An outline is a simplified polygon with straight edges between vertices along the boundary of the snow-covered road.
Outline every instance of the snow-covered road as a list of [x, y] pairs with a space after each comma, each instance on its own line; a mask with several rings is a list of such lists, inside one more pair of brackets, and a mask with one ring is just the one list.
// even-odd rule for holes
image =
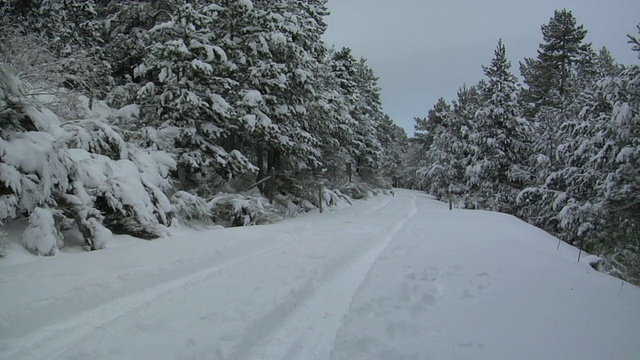
[[396, 197], [386, 196], [319, 214], [307, 214], [273, 225], [244, 228], [178, 231], [171, 237], [148, 242], [117, 236], [106, 250], [88, 253], [68, 253], [21, 263], [20, 249], [13, 249], [10, 259], [0, 260], [0, 359], [542, 359], [637, 359], [640, 353], [640, 289], [593, 270], [585, 263], [576, 263], [577, 250], [564, 244], [557, 250], [557, 238], [506, 215], [478, 211], [451, 210], [421, 193], [399, 190]]

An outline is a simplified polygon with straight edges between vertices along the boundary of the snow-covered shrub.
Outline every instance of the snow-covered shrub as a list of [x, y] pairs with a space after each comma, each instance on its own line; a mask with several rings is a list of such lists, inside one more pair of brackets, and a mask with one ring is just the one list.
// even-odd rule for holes
[[[165, 226], [170, 224], [171, 204], [165, 193], [171, 186], [168, 174], [176, 167], [175, 162], [169, 154], [159, 151], [142, 149], [126, 141], [118, 130], [102, 120], [90, 120], [62, 123], [56, 115], [39, 104], [36, 99], [27, 97], [21, 87], [19, 80], [5, 67], [0, 67], [0, 136], [0, 221], [11, 221], [22, 216], [30, 216], [35, 209], [45, 207], [51, 209], [64, 218], [75, 222], [89, 249], [99, 249], [104, 247], [110, 235], [109, 229], [119, 233], [126, 233], [146, 238], [158, 237], [165, 233]], [[52, 253], [43, 247], [24, 241], [29, 248], [43, 254]]]
[[194, 195], [184, 191], [178, 191], [171, 197], [172, 211], [174, 216], [181, 220], [192, 221], [196, 220], [205, 221], [209, 221], [213, 218], [209, 211], [206, 200], [196, 195]]
[[102, 224], [104, 217], [102, 213], [93, 206], [94, 198], [87, 193], [87, 190], [82, 183], [76, 181], [72, 183], [72, 190], [64, 194], [60, 194], [57, 199], [59, 205], [62, 210], [65, 217], [63, 220], [67, 223], [74, 223], [77, 227], [79, 232], [84, 239], [86, 250], [95, 250], [104, 248], [111, 234]]
[[367, 199], [378, 194], [379, 190], [375, 189], [370, 185], [366, 183], [350, 183], [345, 185], [339, 189], [341, 193], [347, 195], [353, 199]]
[[65, 192], [69, 185], [67, 170], [70, 165], [61, 153], [61, 146], [57, 143], [53, 134], [47, 131], [52, 125], [43, 118], [48, 114], [38, 111], [32, 103], [25, 100], [25, 94], [17, 77], [12, 74], [8, 66], [0, 64], [0, 126], [0, 184], [0, 221], [11, 220], [24, 213], [28, 214], [38, 206], [53, 202], [53, 194], [60, 191]]
[[66, 130], [63, 134], [65, 143], [71, 148], [84, 150], [91, 153], [103, 155], [115, 160], [126, 159], [129, 157], [128, 147], [126, 142], [120, 134], [110, 125], [100, 120], [93, 119], [89, 120], [84, 120], [68, 122], [61, 125]]
[[296, 217], [299, 213], [303, 213], [315, 208], [317, 207], [307, 201], [301, 202], [297, 201], [292, 195], [277, 194], [274, 198], [274, 206], [278, 207], [283, 214], [288, 217]]
[[338, 205], [338, 203], [342, 201], [346, 201], [347, 203], [352, 204], [352, 203], [349, 197], [341, 192], [340, 190], [336, 189], [329, 189], [323, 187], [322, 192], [323, 206], [334, 206]]
[[270, 204], [266, 198], [259, 196], [221, 193], [212, 198], [207, 204], [208, 209], [214, 217], [215, 221], [223, 225], [232, 226], [244, 226], [269, 223], [282, 218], [283, 213]]
[[[164, 226], [170, 223], [169, 214], [171, 210], [170, 202], [159, 185], [163, 185], [166, 178], [161, 175], [162, 166], [148, 164], [148, 169], [142, 169], [129, 159], [113, 160], [105, 156], [91, 153], [80, 149], [68, 149], [67, 153], [75, 165], [74, 173], [76, 192], [84, 194], [82, 204], [99, 210], [99, 212], [105, 214], [103, 224], [116, 233], [125, 233], [144, 238], [152, 238], [164, 235]], [[98, 219], [94, 216], [90, 218]]]
[[56, 212], [50, 209], [37, 207], [30, 213], [28, 226], [22, 235], [22, 239], [24, 247], [38, 255], [47, 256], [55, 255], [60, 247], [62, 247], [63, 243], [62, 235], [56, 225], [55, 217]]
[[603, 260], [599, 262], [596, 268], [598, 270], [604, 272], [635, 284], [640, 284], [640, 247], [629, 245], [623, 248], [617, 248], [609, 254], [603, 256]]

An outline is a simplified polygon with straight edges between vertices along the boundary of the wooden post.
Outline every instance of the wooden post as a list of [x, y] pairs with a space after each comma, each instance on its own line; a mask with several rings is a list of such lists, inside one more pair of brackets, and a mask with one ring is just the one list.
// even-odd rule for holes
[[323, 211], [323, 187], [321, 184], [319, 187], [319, 194], [318, 198], [319, 202], [319, 212], [322, 213]]
[[584, 237], [582, 237], [580, 241], [579, 247], [578, 262], [580, 262], [581, 256], [581, 254], [583, 250]]

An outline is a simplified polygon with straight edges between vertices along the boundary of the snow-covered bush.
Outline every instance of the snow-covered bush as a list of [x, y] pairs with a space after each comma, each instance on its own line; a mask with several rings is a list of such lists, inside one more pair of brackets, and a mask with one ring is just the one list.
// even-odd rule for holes
[[63, 247], [63, 242], [62, 235], [58, 229], [55, 222], [56, 211], [49, 209], [37, 207], [30, 213], [28, 226], [22, 235], [22, 239], [24, 247], [38, 255], [49, 256], [55, 255], [59, 248]]
[[206, 200], [196, 195], [194, 195], [184, 191], [178, 191], [171, 197], [172, 211], [174, 216], [181, 220], [192, 221], [196, 220], [205, 221], [212, 221], [212, 215], [209, 210]]
[[598, 270], [628, 281], [634, 284], [640, 284], [640, 248], [632, 245], [628, 245], [623, 248], [617, 248], [609, 254], [603, 257], [603, 261], [599, 262], [596, 268]]
[[213, 216], [216, 222], [228, 226], [244, 226], [269, 223], [281, 219], [283, 216], [282, 212], [270, 204], [266, 198], [259, 196], [221, 193], [212, 198], [207, 204], [208, 209]]
[[297, 199], [292, 195], [277, 194], [274, 198], [273, 202], [274, 206], [278, 207], [283, 214], [288, 217], [294, 217], [301, 213], [307, 212], [311, 210], [316, 208], [316, 206], [310, 202], [305, 200], [301, 201]]
[[[42, 224], [46, 215], [40, 210], [34, 215], [37, 208], [49, 208], [64, 219], [72, 220], [85, 239], [86, 247], [93, 250], [103, 248], [112, 230], [119, 233], [126, 233], [146, 238], [151, 238], [163, 235], [165, 226], [170, 224], [171, 204], [165, 193], [171, 186], [168, 175], [175, 167], [175, 162], [169, 154], [158, 151], [142, 149], [125, 140], [118, 130], [102, 120], [87, 120], [62, 123], [58, 117], [24, 92], [19, 81], [6, 66], [0, 66], [0, 142], [0, 222], [11, 221], [23, 216], [28, 217], [35, 216], [33, 224]], [[55, 254], [54, 248], [41, 241], [29, 242], [28, 239], [50, 239], [58, 237], [52, 227], [31, 225], [42, 233], [50, 231], [49, 235], [25, 237], [25, 246], [40, 254]]]
[[357, 183], [353, 182], [355, 183], [350, 183], [343, 186], [339, 189], [341, 193], [347, 195], [353, 199], [367, 199], [379, 193], [379, 190], [375, 189], [367, 183]]

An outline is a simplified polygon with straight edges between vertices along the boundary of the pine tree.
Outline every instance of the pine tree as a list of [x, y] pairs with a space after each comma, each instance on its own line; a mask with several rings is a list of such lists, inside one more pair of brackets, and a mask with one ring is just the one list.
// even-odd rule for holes
[[637, 148], [638, 138], [637, 124], [640, 111], [638, 97], [638, 66], [632, 66], [625, 69], [617, 65], [606, 51], [601, 52], [590, 76], [583, 79], [581, 92], [563, 112], [567, 118], [560, 129], [565, 135], [552, 152], [557, 165], [540, 176], [539, 185], [531, 187], [520, 194], [521, 201], [528, 209], [527, 219], [586, 251], [603, 256], [602, 268], [612, 274], [636, 282], [640, 279], [637, 266], [640, 262], [640, 247], [638, 243], [640, 227], [637, 221], [639, 198], [635, 195], [640, 187], [640, 179]]
[[58, 246], [59, 230], [63, 227], [75, 228], [84, 239], [87, 249], [94, 250], [105, 247], [111, 231], [131, 234], [147, 238], [163, 235], [165, 226], [169, 224], [171, 207], [165, 192], [172, 186], [167, 177], [176, 164], [166, 153], [142, 149], [125, 141], [120, 132], [100, 120], [69, 121], [62, 123], [56, 115], [24, 91], [19, 81], [6, 66], [0, 66], [0, 193], [0, 222], [11, 221], [29, 216], [29, 228], [25, 238], [25, 246], [42, 255], [54, 255]]
[[408, 144], [408, 140], [407, 135], [404, 129], [395, 124], [389, 116], [385, 114], [382, 119], [378, 124], [376, 128], [376, 132], [383, 151], [380, 168], [383, 180], [394, 187], [401, 187], [403, 184], [402, 174], [406, 164], [406, 155]]
[[549, 23], [541, 26], [544, 42], [540, 44], [537, 59], [527, 58], [520, 66], [522, 75], [528, 88], [523, 94], [525, 101], [534, 106], [533, 114], [537, 113], [542, 106], [549, 106], [556, 107], [561, 105], [565, 98], [574, 91], [572, 82], [578, 66], [585, 61], [591, 51], [590, 44], [583, 44], [587, 32], [582, 25], [576, 25], [576, 20], [570, 10], [555, 10], [555, 12]]
[[526, 181], [520, 167], [526, 158], [526, 154], [531, 136], [529, 124], [522, 116], [518, 100], [520, 90], [516, 78], [510, 71], [511, 65], [506, 56], [506, 48], [500, 39], [490, 66], [482, 66], [488, 81], [481, 91], [482, 104], [475, 115], [474, 132], [470, 138], [471, 144], [476, 150], [470, 159], [471, 163], [466, 167], [466, 174], [473, 201], [483, 208], [489, 208], [502, 211], [511, 211], [515, 202], [516, 194], [523, 188]]
[[348, 112], [345, 116], [347, 121], [342, 127], [346, 130], [341, 137], [348, 140], [344, 146], [350, 155], [358, 174], [370, 179], [374, 174], [374, 170], [379, 167], [382, 156], [382, 147], [377, 132], [377, 126], [384, 121], [380, 96], [380, 90], [377, 84], [378, 79], [366, 63], [365, 59], [356, 60], [349, 48], [343, 48], [333, 54], [332, 69], [338, 80]]
[[411, 141], [408, 165], [408, 170], [413, 181], [413, 187], [425, 190], [443, 201], [451, 201], [451, 205], [466, 207], [469, 200], [468, 187], [465, 177], [465, 169], [470, 165], [471, 157], [478, 150], [470, 140], [475, 130], [473, 125], [475, 115], [482, 101], [480, 97], [480, 91], [487, 83], [483, 80], [476, 85], [470, 87], [464, 86], [459, 89], [456, 100], [450, 106], [442, 97], [429, 112], [427, 118], [416, 118], [415, 130], [417, 134]]
[[239, 127], [233, 107], [223, 96], [235, 82], [224, 76], [226, 67], [233, 66], [228, 61], [225, 51], [216, 44], [215, 26], [218, 12], [222, 10], [219, 6], [191, 4], [186, 3], [175, 9], [172, 19], [157, 25], [149, 31], [150, 48], [143, 61], [136, 69], [136, 74], [142, 81], [148, 81], [139, 92], [139, 100], [143, 106], [143, 118], [148, 126], [154, 127], [173, 140], [155, 145], [177, 154], [181, 180], [186, 189], [196, 189], [199, 182], [217, 175], [222, 179], [227, 180], [238, 174], [253, 169], [249, 161], [238, 149], [226, 149], [222, 146], [224, 139], [233, 136]]
[[465, 146], [462, 133], [462, 119], [453, 112], [450, 105], [441, 98], [428, 113], [427, 119], [418, 121], [415, 128], [426, 132], [422, 138], [423, 145], [427, 150], [417, 171], [417, 175], [424, 189], [441, 200], [447, 201], [452, 206], [455, 197], [463, 192], [460, 186], [464, 170], [463, 166], [465, 151]]
[[321, 123], [327, 110], [321, 101], [323, 78], [323, 65], [326, 49], [320, 38], [326, 27], [321, 17], [327, 12], [325, 2], [249, 1], [221, 1], [225, 10], [220, 12], [220, 40], [228, 54], [228, 60], [232, 65], [227, 76], [236, 83], [231, 87], [227, 97], [236, 109], [241, 128], [234, 137], [226, 140], [226, 144], [241, 143], [243, 150], [252, 160], [258, 171], [257, 181], [261, 190], [271, 198], [277, 189], [292, 191], [291, 179], [321, 168], [322, 150], [321, 132], [325, 130]]
[[377, 84], [378, 79], [371, 68], [367, 66], [365, 58], [361, 58], [356, 64], [355, 68], [356, 72], [356, 91], [353, 98], [351, 116], [356, 120], [357, 124], [355, 132], [355, 139], [356, 149], [353, 154], [359, 174], [365, 177], [371, 178], [379, 167], [382, 155], [382, 148], [377, 133], [376, 127], [383, 119], [382, 105], [380, 97], [380, 89]]
[[[589, 88], [598, 80], [598, 55], [591, 49], [591, 45], [583, 43], [587, 32], [582, 25], [578, 26], [571, 12], [566, 10], [556, 11], [548, 24], [542, 26], [544, 43], [540, 44], [537, 59], [525, 59], [525, 64], [521, 63], [521, 71], [528, 88], [523, 91], [522, 102], [527, 117], [535, 126], [535, 141], [531, 145], [532, 152], [527, 162], [528, 173], [533, 177], [529, 183], [532, 188], [546, 188], [549, 177], [568, 166], [559, 150], [572, 139], [571, 126], [580, 111], [575, 101], [581, 90]], [[520, 215], [539, 225], [545, 226], [550, 231], [556, 231], [557, 224], [553, 219], [552, 212], [536, 211], [537, 206], [520, 207]], [[554, 193], [543, 192], [526, 199], [530, 204], [549, 204]], [[555, 191], [565, 191], [559, 182], [551, 188]]]
[[64, 77], [63, 82], [59, 85], [85, 94], [90, 100], [92, 105], [94, 100], [104, 98], [112, 85], [110, 75], [111, 71], [110, 64], [106, 61], [103, 49], [105, 44], [103, 20], [98, 12], [100, 6], [93, 0], [88, 1], [76, 0], [60, 1], [44, 0], [36, 2], [13, 2], [19, 9], [14, 19], [25, 32], [38, 35], [47, 40], [49, 50], [54, 52], [58, 59], [56, 63], [58, 67], [57, 72]]

